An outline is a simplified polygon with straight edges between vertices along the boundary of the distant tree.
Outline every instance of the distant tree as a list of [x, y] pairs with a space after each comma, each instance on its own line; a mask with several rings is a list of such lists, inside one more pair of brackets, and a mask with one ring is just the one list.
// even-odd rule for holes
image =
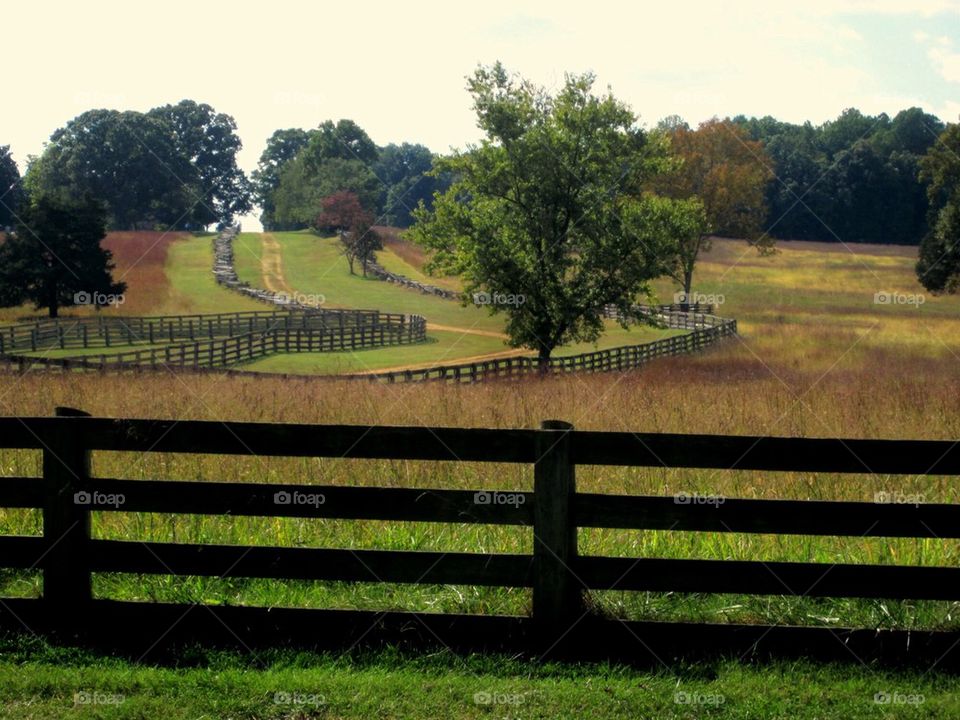
[[355, 193], [364, 207], [375, 207], [381, 185], [369, 167], [360, 161], [331, 158], [312, 169], [302, 152], [292, 161], [286, 164], [280, 174], [280, 184], [273, 196], [275, 204], [274, 221], [284, 228], [300, 228], [311, 227], [322, 210], [320, 202], [323, 198], [343, 190]]
[[197, 103], [191, 100], [184, 100], [175, 105], [166, 105], [149, 111], [148, 116], [160, 118], [166, 121], [174, 131], [176, 147], [181, 157], [186, 159], [196, 171], [196, 181], [202, 194], [190, 213], [190, 220], [197, 225], [204, 226], [213, 223], [230, 224], [235, 216], [247, 213], [252, 208], [250, 183], [237, 164], [236, 155], [242, 146], [234, 119], [228, 115], [216, 112], [210, 105]]
[[47, 308], [50, 317], [57, 318], [60, 307], [71, 306], [84, 299], [96, 301], [104, 297], [120, 295], [126, 290], [125, 284], [113, 282], [111, 273], [114, 268], [110, 253], [99, 245], [105, 236], [105, 215], [102, 205], [94, 199], [70, 200], [48, 196], [32, 197], [21, 209], [21, 220], [15, 234], [7, 235], [6, 240], [0, 247], [0, 305], [10, 307], [30, 301], [38, 308]]
[[23, 194], [21, 184], [21, 179], [18, 167], [10, 152], [9, 146], [0, 146], [0, 230], [14, 225], [16, 212], [22, 200]]
[[275, 216], [276, 208], [274, 194], [280, 185], [282, 169], [307, 145], [310, 136], [308, 131], [296, 128], [275, 131], [268, 140], [266, 147], [260, 157], [257, 168], [252, 175], [252, 182], [255, 200], [262, 210], [261, 221], [265, 230], [284, 229], [275, 225]]
[[197, 170], [180, 150], [174, 129], [166, 119], [135, 112], [121, 112], [109, 110], [91, 110], [82, 114], [54, 133], [42, 156], [28, 168], [25, 181], [29, 193], [77, 200], [92, 197], [106, 204], [108, 227], [115, 229], [128, 229], [180, 227], [190, 215], [195, 205], [204, 198]]
[[677, 200], [696, 198], [701, 202], [706, 221], [699, 236], [680, 243], [678, 249], [679, 256], [673, 267], [683, 272], [677, 279], [686, 294], [691, 292], [694, 267], [700, 253], [710, 251], [710, 234], [743, 238], [763, 249], [770, 248], [772, 240], [761, 233], [761, 226], [766, 217], [765, 188], [771, 177], [769, 168], [771, 161], [760, 142], [751, 140], [744, 129], [731, 121], [714, 119], [702, 123], [695, 131], [680, 125], [669, 133], [671, 147], [680, 160], [673, 169], [655, 178], [651, 184], [658, 193]]
[[660, 274], [669, 249], [657, 245], [663, 233], [649, 226], [649, 200], [641, 191], [666, 160], [666, 144], [637, 127], [635, 114], [610, 94], [592, 95], [593, 75], [569, 75], [557, 95], [508, 74], [502, 65], [478, 68], [468, 82], [480, 128], [485, 136], [480, 145], [438, 160], [435, 172], [449, 172], [454, 181], [449, 190], [435, 200], [433, 209], [418, 208], [409, 237], [436, 252], [429, 268], [463, 275], [468, 293], [488, 292], [492, 311], [506, 313], [510, 345], [536, 349], [541, 369], [545, 369], [555, 348], [570, 341], [595, 341], [604, 327], [602, 309], [609, 302], [628, 314], [639, 293], [649, 292], [648, 281]]
[[449, 187], [450, 179], [446, 174], [432, 175], [431, 171], [433, 164], [433, 154], [423, 145], [404, 143], [399, 145], [389, 144], [380, 150], [379, 160], [374, 167], [374, 173], [382, 185], [379, 206], [383, 224], [407, 228], [413, 221], [413, 211], [422, 201], [428, 209], [432, 206], [433, 197], [436, 192], [443, 192]]
[[960, 154], [960, 125], [950, 124], [940, 135], [937, 143], [931, 146], [921, 162], [921, 179], [927, 183], [927, 193], [929, 201], [929, 231], [921, 243], [916, 271], [920, 282], [930, 291], [956, 293], [960, 288]]
[[369, 262], [376, 250], [382, 249], [381, 237], [372, 229], [373, 215], [363, 208], [357, 195], [349, 191], [339, 191], [321, 200], [322, 211], [316, 220], [316, 226], [321, 229], [339, 231], [342, 252], [348, 261], [350, 273], [355, 275], [355, 263], [359, 260], [362, 267], [363, 275], [366, 276]]
[[379, 153], [376, 145], [362, 128], [350, 119], [341, 119], [335, 123], [329, 120], [323, 122], [316, 130], [311, 132], [309, 141], [304, 152], [304, 158], [311, 172], [316, 172], [319, 166], [329, 159], [336, 159], [357, 161], [371, 167], [377, 160]]
[[837, 119], [823, 124], [819, 131], [820, 141], [827, 156], [832, 157], [842, 151], [852, 148], [858, 141], [866, 139], [881, 130], [889, 126], [889, 117], [883, 113], [877, 117], [865, 116], [858, 109], [850, 108], [843, 111]]
[[743, 128], [752, 140], [762, 141], [773, 162], [776, 180], [767, 187], [768, 216], [765, 224], [769, 233], [777, 238], [853, 242], [869, 242], [917, 244], [927, 233], [928, 204], [923, 185], [918, 179], [920, 160], [943, 129], [943, 124], [934, 116], [914, 107], [899, 112], [892, 120], [885, 115], [867, 116], [854, 109], [847, 109], [836, 119], [815, 127], [808, 123], [797, 125], [778, 121], [771, 117], [755, 118], [736, 117], [732, 121]]

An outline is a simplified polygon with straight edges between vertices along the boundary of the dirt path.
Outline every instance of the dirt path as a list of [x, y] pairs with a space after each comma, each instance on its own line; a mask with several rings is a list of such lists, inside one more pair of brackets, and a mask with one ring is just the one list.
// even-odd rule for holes
[[447, 331], [457, 332], [467, 334], [503, 339], [507, 339], [507, 335], [503, 333], [467, 328], [437, 324], [428, 322], [427, 327], [428, 330]]
[[459, 358], [454, 358], [444, 361], [425, 362], [386, 368], [381, 368], [353, 373], [359, 375], [370, 375], [388, 372], [401, 372], [407, 370], [414, 370], [437, 367], [450, 366], [523, 355], [529, 355], [530, 351], [526, 349], [514, 349], [481, 355]]
[[[282, 253], [279, 241], [271, 233], [263, 233], [262, 240], [261, 272], [265, 289], [275, 293], [286, 293], [291, 296], [295, 293], [286, 281], [283, 271]], [[527, 350], [515, 349], [462, 358], [452, 358], [445, 362], [441, 361], [427, 362], [361, 372], [360, 374], [370, 374], [380, 372], [392, 372], [425, 368], [446, 364], [450, 365], [488, 360], [525, 354]], [[502, 339], [506, 339], [507, 335], [498, 332], [438, 324], [428, 322], [427, 330], [446, 331]]]
[[271, 233], [263, 233], [262, 241], [261, 272], [265, 288], [271, 292], [292, 295], [295, 293], [287, 283], [283, 274], [282, 255], [280, 245], [276, 238]]

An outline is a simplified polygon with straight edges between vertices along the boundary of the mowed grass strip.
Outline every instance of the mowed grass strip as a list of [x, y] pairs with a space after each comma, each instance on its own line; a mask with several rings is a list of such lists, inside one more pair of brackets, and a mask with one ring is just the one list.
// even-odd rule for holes
[[774, 663], [758, 666], [726, 661], [676, 669], [632, 670], [617, 666], [534, 663], [506, 657], [460, 657], [443, 652], [421, 657], [389, 651], [342, 656], [287, 652], [260, 653], [255, 655], [195, 650], [181, 666], [136, 664], [71, 648], [52, 648], [37, 641], [3, 641], [0, 645], [0, 718], [42, 720], [67, 717], [92, 718], [134, 718], [267, 720], [319, 718], [449, 718], [453, 720], [488, 718], [563, 720], [630, 718], [677, 720], [705, 717], [727, 720], [789, 718], [798, 720], [898, 718], [950, 718], [960, 713], [957, 678], [935, 672], [892, 672], [860, 667], [817, 666], [805, 663]]

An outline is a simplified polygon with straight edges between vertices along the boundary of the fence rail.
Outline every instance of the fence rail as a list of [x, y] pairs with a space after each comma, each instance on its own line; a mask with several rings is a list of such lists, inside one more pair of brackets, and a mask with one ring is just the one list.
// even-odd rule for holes
[[[511, 617], [239, 607], [207, 607], [243, 646], [291, 643], [313, 646], [405, 641], [470, 649], [498, 648], [563, 657], [601, 657], [631, 660], [730, 653], [850, 659], [849, 649], [862, 659], [958, 664], [949, 652], [960, 639], [958, 631], [908, 631], [683, 623], [620, 622], [591, 612], [585, 598], [591, 590], [607, 590], [940, 600], [960, 600], [960, 568], [584, 556], [578, 550], [578, 528], [589, 527], [822, 535], [960, 538], [960, 505], [890, 505], [861, 502], [729, 499], [717, 507], [678, 503], [672, 498], [578, 493], [575, 468], [582, 464], [864, 473], [864, 463], [877, 473], [960, 475], [960, 447], [949, 441], [849, 440], [582, 432], [555, 420], [537, 430], [326, 426], [56, 417], [0, 419], [0, 447], [43, 450], [43, 477], [0, 478], [0, 506], [43, 510], [42, 537], [0, 537], [0, 567], [42, 570], [43, 597], [0, 602], [0, 627], [20, 625], [86, 642], [134, 646], [151, 643], [171, 623], [163, 642], [231, 642], [220, 623], [174, 623], [179, 606], [95, 599], [91, 574], [107, 572], [349, 582], [478, 585], [531, 588], [531, 614]], [[360, 550], [95, 540], [90, 531], [91, 511], [503, 524], [533, 528], [532, 554]], [[535, 485], [508, 505], [489, 501], [487, 491], [286, 484], [113, 479], [91, 476], [90, 453], [98, 451], [185, 453], [533, 464]], [[323, 504], [299, 504], [289, 501], [297, 493], [324, 495]], [[103, 495], [124, 497], [122, 504], [91, 504]], [[90, 620], [111, 616], [110, 633]]]
[[[655, 313], [667, 328], [690, 329], [690, 333], [631, 346], [625, 346], [568, 356], [552, 357], [546, 370], [547, 375], [574, 372], [598, 372], [621, 371], [637, 368], [657, 358], [683, 355], [698, 352], [737, 332], [737, 320], [671, 310]], [[338, 376], [353, 379], [381, 380], [389, 383], [430, 381], [475, 382], [499, 378], [515, 378], [542, 372], [536, 357], [517, 356], [458, 364], [451, 364], [425, 368]]]

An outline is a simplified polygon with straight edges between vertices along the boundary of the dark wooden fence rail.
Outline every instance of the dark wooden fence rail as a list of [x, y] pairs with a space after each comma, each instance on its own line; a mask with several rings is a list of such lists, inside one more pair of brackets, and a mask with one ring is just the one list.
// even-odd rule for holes
[[[0, 567], [43, 571], [42, 599], [5, 599], [0, 605], [0, 626], [63, 635], [74, 641], [115, 644], [139, 652], [162, 636], [165, 643], [188, 642], [337, 646], [365, 642], [443, 643], [455, 648], [547, 653], [557, 657], [612, 658], [639, 661], [721, 653], [873, 659], [957, 665], [950, 651], [960, 640], [960, 632], [617, 621], [590, 612], [584, 596], [592, 589], [940, 600], [960, 600], [960, 568], [584, 556], [577, 551], [579, 527], [845, 536], [890, 536], [940, 539], [960, 537], [960, 505], [729, 499], [719, 505], [682, 504], [669, 497], [615, 496], [576, 492], [576, 465], [599, 465], [851, 473], [960, 476], [960, 446], [949, 441], [840, 440], [574, 431], [567, 423], [549, 421], [539, 430], [324, 426], [56, 417], [0, 419], [0, 448], [37, 449], [43, 452], [43, 478], [0, 478], [0, 507], [43, 509], [42, 537], [0, 537]], [[532, 555], [289, 548], [102, 540], [91, 537], [91, 511], [203, 514], [502, 524], [532, 527], [535, 542]], [[532, 588], [532, 613], [522, 617], [205, 606], [206, 612], [183, 622], [190, 606], [105, 600], [92, 597], [90, 575], [103, 572], [361, 582], [486, 585]], [[534, 487], [505, 504], [486, 491], [304, 485], [290, 484], [148, 481], [90, 477], [90, 453], [99, 450], [139, 453], [188, 453], [533, 464]], [[323, 503], [292, 502], [298, 495], [323, 494]], [[108, 496], [123, 497], [122, 503], [99, 503]]]
[[[575, 355], [551, 358], [547, 374], [557, 374], [572, 372], [605, 372], [635, 369], [657, 358], [683, 355], [701, 351], [723, 339], [737, 334], [737, 320], [671, 310], [657, 313], [666, 318], [666, 327], [691, 329], [689, 333], [631, 346], [624, 346]], [[500, 378], [514, 378], [539, 373], [540, 369], [536, 357], [518, 356], [466, 363], [445, 365], [418, 369], [337, 376], [341, 378], [379, 380], [390, 383], [432, 381], [472, 382]]]
[[187, 340], [194, 341], [278, 329], [292, 329], [342, 331], [346, 329], [416, 325], [423, 318], [394, 313], [384, 313], [374, 310], [290, 310], [286, 311], [253, 311], [196, 315], [134, 317], [101, 316], [49, 319], [0, 326], [0, 354], [48, 349], [107, 347], [137, 343], [172, 343]]

